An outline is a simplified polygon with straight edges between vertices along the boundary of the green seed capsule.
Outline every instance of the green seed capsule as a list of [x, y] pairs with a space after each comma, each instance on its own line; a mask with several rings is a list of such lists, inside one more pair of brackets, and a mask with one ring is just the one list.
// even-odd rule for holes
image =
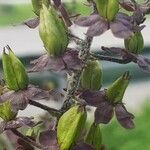
[[108, 100], [114, 103], [122, 102], [123, 97], [126, 89], [128, 87], [131, 76], [130, 77], [129, 72], [125, 72], [122, 76], [117, 79], [114, 83], [111, 83], [113, 84], [109, 86], [106, 92], [106, 97], [107, 95]]
[[100, 150], [101, 149], [102, 141], [102, 136], [100, 128], [100, 126], [94, 123], [93, 123], [90, 128], [86, 137], [85, 140], [86, 143], [92, 145], [95, 149], [96, 150]]
[[24, 89], [28, 86], [28, 82], [29, 82], [28, 76], [24, 67], [20, 60], [17, 58], [9, 47], [7, 47], [9, 51], [9, 55], [8, 53], [7, 55], [4, 49], [2, 60], [3, 66], [3, 71], [4, 77], [6, 84], [7, 87], [11, 90], [17, 91], [23, 89]]
[[118, 0], [96, 0], [96, 5], [99, 15], [104, 18], [108, 20], [109, 21], [115, 20], [113, 19], [115, 18], [117, 13], [118, 13], [119, 9], [119, 4]]
[[41, 10], [40, 17], [39, 33], [42, 40], [44, 44], [44, 46], [49, 54], [50, 55], [56, 57], [62, 55], [65, 51], [68, 45], [69, 40], [68, 37], [64, 23], [59, 17], [55, 9], [51, 6], [50, 5], [49, 9], [44, 6], [46, 5], [43, 5], [43, 9]]
[[74, 106], [71, 108], [66, 112], [62, 115], [58, 122], [57, 131], [57, 136], [59, 147], [60, 150], [69, 150], [71, 147], [73, 143], [74, 143], [81, 133], [81, 132], [84, 127], [86, 121], [87, 115], [87, 114], [84, 107], [80, 106], [76, 105], [78, 106]]
[[89, 61], [88, 60], [87, 65], [83, 71], [81, 75], [81, 87], [86, 90], [99, 90], [101, 88], [102, 80], [102, 70], [100, 64], [99, 65], [98, 61]]
[[144, 46], [144, 40], [142, 35], [141, 32], [135, 32], [134, 35], [124, 40], [125, 48], [130, 52], [135, 54], [139, 54], [143, 52]]
[[5, 121], [9, 121], [15, 118], [16, 117], [16, 113], [14, 113], [11, 109], [11, 105], [9, 101], [7, 101], [1, 104], [0, 105], [0, 118], [1, 118]]
[[50, 2], [48, 1], [50, 0], [31, 0], [32, 2], [33, 9], [34, 13], [38, 16], [40, 15], [40, 11], [42, 8], [42, 4], [43, 4], [48, 7]]

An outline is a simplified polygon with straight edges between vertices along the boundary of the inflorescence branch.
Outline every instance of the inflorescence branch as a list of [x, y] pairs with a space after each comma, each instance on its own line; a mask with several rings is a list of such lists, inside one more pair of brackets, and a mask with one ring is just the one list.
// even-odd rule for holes
[[90, 53], [90, 55], [98, 60], [100, 60], [112, 62], [122, 64], [127, 64], [131, 62], [132, 62], [132, 60], [128, 58], [123, 58], [125, 59], [121, 58], [123, 59], [117, 58], [115, 58], [110, 56], [106, 56], [98, 54]]
[[45, 105], [35, 101], [31, 100], [29, 100], [29, 104], [42, 109], [48, 111], [51, 115], [55, 117], [59, 117], [60, 115], [60, 111], [56, 109], [52, 108], [49, 107]]
[[38, 143], [37, 143], [31, 139], [26, 136], [25, 136], [17, 130], [15, 129], [11, 129], [12, 132], [17, 136], [27, 143], [30, 144], [35, 147], [39, 149], [43, 149], [43, 146]]

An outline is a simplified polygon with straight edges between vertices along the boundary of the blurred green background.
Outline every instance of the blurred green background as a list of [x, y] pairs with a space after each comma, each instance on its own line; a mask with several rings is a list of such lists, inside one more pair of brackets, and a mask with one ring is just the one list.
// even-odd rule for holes
[[[136, 128], [132, 130], [125, 130], [120, 127], [116, 121], [116, 119], [112, 121], [112, 123], [108, 125], [102, 127], [103, 141], [104, 144], [106, 144], [107, 150], [150, 150], [150, 131], [149, 133], [150, 125], [149, 117], [150, 115], [150, 97], [146, 98], [146, 94], [142, 101], [143, 104], [140, 106], [135, 106], [138, 104], [132, 104], [136, 111], [135, 113], [134, 113], [136, 118], [135, 120]], [[133, 86], [135, 89], [132, 91], [136, 93], [134, 95], [135, 102], [139, 92], [143, 93], [145, 87], [143, 83], [149, 83], [150, 85], [150, 74], [141, 71], [137, 66], [133, 64], [125, 65], [120, 65], [112, 63], [104, 62], [103, 61], [104, 75], [104, 86], [108, 85], [111, 82], [123, 72], [123, 71], [128, 70], [130, 71], [133, 77], [132, 84], [138, 86]], [[35, 16], [32, 10], [32, 7], [30, 3], [11, 5], [13, 4], [5, 4], [0, 2], [0, 28], [5, 28], [14, 25], [22, 23], [25, 20], [31, 18]], [[89, 14], [90, 10], [89, 8], [81, 3], [81, 1], [73, 1], [73, 3], [65, 3], [65, 5], [69, 12], [75, 14], [80, 14], [85, 15]], [[60, 78], [60, 75], [53, 74], [49, 75], [49, 73], [45, 73], [43, 76], [40, 74], [35, 75], [34, 73], [31, 77], [31, 82], [36, 83], [41, 83], [38, 81], [43, 81], [44, 77], [46, 80], [55, 81], [59, 87]], [[21, 58], [24, 63], [25, 63], [27, 67], [29, 65], [29, 61], [33, 59], [35, 56], [31, 56], [29, 57], [23, 57]], [[145, 51], [144, 55], [149, 56], [150, 56], [150, 43], [145, 47]], [[8, 143], [7, 143], [3, 136], [1, 136], [0, 141], [1, 144], [6, 146], [6, 148]], [[0, 150], [3, 150], [2, 146], [0, 146]], [[128, 100], [133, 102], [133, 99]], [[134, 112], [131, 107], [131, 112]], [[137, 110], [136, 107], [137, 107], [139, 108]], [[142, 87], [141, 85], [142, 82]], [[150, 87], [149, 85], [148, 88]]]

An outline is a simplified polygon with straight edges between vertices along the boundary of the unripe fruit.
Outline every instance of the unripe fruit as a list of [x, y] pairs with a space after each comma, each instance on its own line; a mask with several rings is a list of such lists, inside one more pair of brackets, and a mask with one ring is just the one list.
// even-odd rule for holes
[[85, 142], [88, 144], [92, 145], [95, 149], [96, 150], [100, 150], [101, 149], [102, 141], [102, 137], [100, 127], [98, 124], [93, 123], [90, 128], [86, 137]]
[[125, 72], [122, 76], [117, 79], [114, 83], [111, 83], [113, 84], [109, 86], [106, 92], [107, 99], [112, 102], [115, 103], [122, 102], [122, 101], [125, 91], [129, 84], [129, 82], [131, 78], [131, 75], [130, 77], [129, 72]]
[[144, 46], [144, 40], [142, 35], [141, 32], [135, 32], [134, 35], [133, 35], [130, 37], [124, 40], [125, 48], [130, 52], [135, 54], [139, 54], [143, 52]]
[[102, 78], [102, 70], [100, 65], [98, 61], [89, 61], [88, 60], [87, 65], [84, 69], [81, 75], [81, 88], [85, 90], [99, 90], [101, 88]]
[[119, 10], [119, 4], [118, 0], [96, 0], [96, 5], [99, 15], [109, 21], [110, 21], [114, 20]]
[[32, 2], [33, 9], [34, 13], [38, 16], [40, 15], [40, 11], [42, 8], [42, 4], [43, 4], [48, 7], [50, 2], [48, 1], [50, 0], [31, 0]]
[[28, 85], [29, 81], [28, 76], [24, 67], [20, 60], [16, 57], [11, 49], [7, 46], [8, 50], [9, 50], [9, 54], [6, 53], [4, 49], [3, 54], [2, 61], [3, 65], [3, 69], [4, 77], [6, 84], [7, 88], [9, 88], [11, 90], [17, 91], [23, 89], [25, 89]]
[[11, 106], [10, 101], [7, 101], [1, 104], [0, 105], [0, 118], [1, 118], [5, 121], [9, 121], [15, 118], [16, 117], [16, 113], [15, 113], [11, 110]]
[[69, 40], [68, 37], [64, 23], [59, 17], [55, 9], [51, 6], [50, 5], [49, 9], [43, 5], [43, 8], [40, 13], [40, 21], [39, 30], [40, 36], [49, 55], [54, 56], [54, 57], [62, 55], [65, 51], [68, 45]]
[[75, 142], [81, 133], [81, 132], [84, 127], [86, 121], [87, 115], [87, 114], [84, 107], [76, 105], [71, 108], [66, 112], [62, 115], [58, 122], [57, 131], [57, 136], [59, 147], [60, 150], [69, 150], [74, 142]]

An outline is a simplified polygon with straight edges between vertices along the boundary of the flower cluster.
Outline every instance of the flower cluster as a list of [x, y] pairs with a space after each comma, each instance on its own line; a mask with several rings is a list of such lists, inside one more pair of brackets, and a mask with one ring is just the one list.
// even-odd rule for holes
[[[122, 127], [126, 129], [131, 129], [135, 127], [133, 119], [134, 115], [128, 112], [123, 101], [125, 93], [131, 79], [131, 75], [128, 71], [124, 73], [105, 89], [103, 87], [103, 69], [101, 63], [102, 60], [125, 64], [132, 62], [136, 63], [143, 70], [150, 72], [150, 59], [141, 56], [144, 49], [144, 40], [142, 34], [142, 30], [145, 26], [143, 24], [146, 19], [145, 15], [150, 13], [150, 1], [140, 4], [132, 0], [87, 0], [88, 6], [94, 8], [89, 16], [72, 19], [68, 14], [61, 0], [32, 0], [33, 10], [37, 18], [23, 22], [30, 28], [39, 28], [39, 35], [46, 51], [38, 58], [31, 62], [32, 66], [27, 72], [22, 63], [9, 46], [4, 47], [2, 58], [3, 70], [3, 81], [0, 85], [0, 117], [3, 121], [0, 122], [1, 133], [5, 132], [10, 135], [19, 137], [13, 139], [14, 147], [18, 149], [32, 149], [36, 148], [44, 150], [104, 150], [106, 146], [103, 145], [101, 129], [101, 124], [109, 124], [115, 113], [117, 120]], [[41, 89], [37, 86], [30, 84], [28, 73], [35, 72], [40, 72], [45, 71], [53, 71], [57, 73], [63, 72], [67, 77], [67, 86], [60, 92], [54, 89], [50, 90]], [[104, 55], [91, 52], [91, 46], [94, 36], [99, 36], [105, 33], [107, 30], [111, 30], [114, 36], [124, 40], [124, 48], [112, 47], [101, 47], [105, 54]], [[36, 121], [29, 117], [19, 117], [18, 112], [26, 109], [28, 105], [32, 105], [47, 111], [47, 113], [39, 117]], [[81, 39], [72, 34], [69, 28], [73, 23], [83, 27], [88, 27], [85, 39]], [[55, 99], [63, 102], [62, 106], [59, 110], [40, 103], [37, 100], [46, 100], [51, 99]], [[87, 106], [95, 107], [94, 114], [94, 118], [89, 127], [86, 126], [88, 111]], [[67, 45], [73, 40], [76, 44], [76, 48], [71, 48]], [[23, 133], [17, 130], [19, 127], [24, 129]]]

